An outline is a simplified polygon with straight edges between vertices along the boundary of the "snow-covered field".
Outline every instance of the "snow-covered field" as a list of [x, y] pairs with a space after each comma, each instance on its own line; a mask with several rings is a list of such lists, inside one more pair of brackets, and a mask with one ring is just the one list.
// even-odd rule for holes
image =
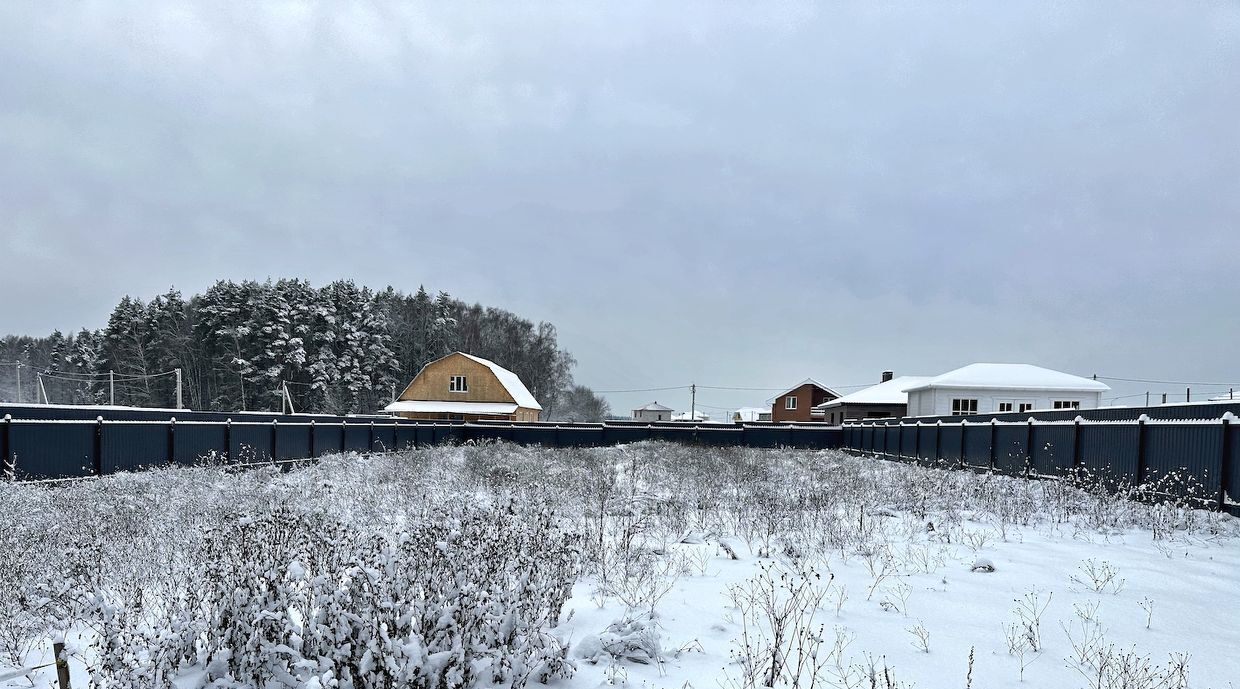
[[645, 443], [617, 448], [549, 450], [502, 445], [432, 448], [399, 455], [335, 457], [291, 472], [210, 468], [161, 470], [60, 486], [0, 485], [0, 679], [0, 686], [53, 686], [55, 669], [19, 670], [51, 661], [50, 641], [63, 634], [76, 687], [285, 687], [550, 686], [721, 687], [1231, 687], [1240, 673], [1240, 521], [1219, 514], [1114, 499], [1097, 485], [1022, 480], [898, 464], [832, 452], [697, 448]]

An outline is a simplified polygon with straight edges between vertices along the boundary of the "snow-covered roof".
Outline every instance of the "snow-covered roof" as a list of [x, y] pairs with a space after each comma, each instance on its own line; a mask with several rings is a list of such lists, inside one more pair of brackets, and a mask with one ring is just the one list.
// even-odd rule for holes
[[734, 418], [738, 416], [741, 421], [759, 421], [763, 415], [770, 415], [772, 410], [768, 407], [764, 408], [748, 407], [737, 409], [733, 415]]
[[660, 412], [665, 411], [673, 411], [673, 409], [659, 404], [656, 401], [636, 408], [632, 411], [638, 412], [639, 411], [656, 411]]
[[1098, 392], [1110, 390], [1110, 387], [1098, 381], [1027, 364], [974, 363], [932, 378], [919, 385], [908, 388], [904, 392], [936, 388], [1019, 389], [1077, 392]]
[[460, 353], [464, 356], [489, 368], [520, 407], [538, 410], [542, 410], [541, 406], [516, 374], [488, 360], [468, 354]]
[[1208, 401], [1215, 402], [1227, 402], [1240, 401], [1240, 391], [1235, 392], [1229, 392], [1215, 397], [1211, 397]]
[[384, 412], [395, 413], [407, 412], [412, 413], [442, 413], [465, 414], [510, 414], [516, 411], [518, 405], [513, 403], [461, 402], [422, 400], [400, 400], [391, 403], [384, 408]]
[[934, 379], [928, 376], [901, 376], [818, 405], [813, 409], [818, 410], [835, 407], [847, 404], [873, 404], [894, 405], [907, 404], [907, 390], [921, 385]]
[[[671, 418], [674, 421], [690, 421], [690, 412], [681, 412], [683, 413], [673, 414]], [[707, 421], [711, 417], [703, 412], [699, 411], [693, 413], [693, 417], [692, 420], [699, 421]]]
[[828, 392], [833, 396], [838, 397], [838, 393], [826, 386], [818, 382], [811, 378], [808, 378], [803, 381], [778, 394], [770, 400], [773, 403], [775, 399], [777, 399], [807, 384], [815, 386]]

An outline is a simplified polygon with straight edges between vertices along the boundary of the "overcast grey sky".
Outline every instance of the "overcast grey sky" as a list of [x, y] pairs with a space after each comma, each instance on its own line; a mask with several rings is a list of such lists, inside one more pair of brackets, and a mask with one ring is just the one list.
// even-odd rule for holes
[[[120, 296], [200, 291], [217, 278], [308, 277], [318, 285], [340, 276], [414, 291], [418, 284], [557, 324], [581, 382], [601, 389], [699, 384], [750, 387], [791, 385], [808, 376], [839, 386], [876, 380], [881, 369], [928, 375], [976, 361], [1026, 361], [1082, 374], [1240, 382], [1240, 2], [1018, 2], [856, 4], [592, 2], [399, 5], [97, 2], [0, 4], [0, 332], [36, 334], [101, 325]], [[724, 407], [761, 403], [771, 392], [702, 392], [700, 403]], [[687, 393], [609, 395], [619, 411], [652, 399], [686, 408]], [[1151, 387], [1115, 385], [1117, 395]]]

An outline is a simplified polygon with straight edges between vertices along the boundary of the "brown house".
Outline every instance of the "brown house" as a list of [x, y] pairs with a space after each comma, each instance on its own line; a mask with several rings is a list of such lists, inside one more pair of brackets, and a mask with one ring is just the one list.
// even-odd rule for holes
[[809, 422], [813, 420], [812, 413], [813, 407], [840, 397], [837, 393], [811, 379], [807, 380], [775, 397], [772, 403], [771, 420], [776, 423], [785, 422]]
[[425, 365], [395, 401], [386, 407], [385, 411], [405, 418], [428, 420], [504, 420], [524, 422], [537, 421], [542, 408], [516, 374], [488, 360], [459, 352], [455, 352]]

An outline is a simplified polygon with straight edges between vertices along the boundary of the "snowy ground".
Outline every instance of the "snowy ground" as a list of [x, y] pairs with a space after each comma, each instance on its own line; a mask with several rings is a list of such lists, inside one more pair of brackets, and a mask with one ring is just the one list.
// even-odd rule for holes
[[[554, 666], [551, 686], [721, 687], [1231, 687], [1240, 673], [1240, 630], [1233, 620], [1240, 598], [1240, 523], [1223, 515], [1113, 499], [1094, 486], [1019, 480], [852, 457], [836, 452], [714, 450], [647, 443], [619, 448], [559, 451], [498, 446], [428, 449], [401, 456], [336, 458], [292, 473], [173, 469], [62, 487], [0, 486], [0, 678], [13, 666], [46, 664], [55, 626], [67, 631], [74, 682], [114, 686], [253, 686], [332, 686], [373, 686], [359, 674], [386, 655], [391, 673], [449, 667], [452, 644], [443, 626], [464, 625], [468, 599], [480, 610], [504, 610], [498, 633], [474, 631], [473, 684], [509, 686]], [[353, 649], [329, 659], [331, 644], [362, 646], [366, 619], [315, 636], [306, 619], [351, 615], [365, 598], [351, 587], [361, 561], [398, 568], [410, 559], [421, 562], [406, 587], [460, 574], [443, 594], [447, 607], [424, 613], [429, 625], [392, 642], [369, 641], [371, 659]], [[261, 623], [194, 619], [206, 610], [225, 611], [203, 587], [250, 567], [258, 584]], [[520, 594], [478, 599], [476, 582], [519, 582]], [[347, 524], [348, 533], [310, 542], [295, 526], [308, 518], [315, 529]], [[44, 668], [0, 686], [52, 686], [54, 669]], [[518, 551], [534, 556], [507, 570], [475, 563], [505, 559]], [[375, 534], [405, 542], [403, 549], [367, 550]], [[418, 546], [418, 524], [435, 526], [449, 524]], [[401, 686], [435, 686], [430, 677], [407, 675]], [[100, 639], [118, 649], [101, 670]], [[546, 603], [560, 611], [557, 625], [538, 612]], [[495, 616], [483, 611], [469, 624], [483, 630]], [[272, 529], [259, 529], [268, 512], [276, 515]], [[452, 566], [426, 578], [438, 563]]]

